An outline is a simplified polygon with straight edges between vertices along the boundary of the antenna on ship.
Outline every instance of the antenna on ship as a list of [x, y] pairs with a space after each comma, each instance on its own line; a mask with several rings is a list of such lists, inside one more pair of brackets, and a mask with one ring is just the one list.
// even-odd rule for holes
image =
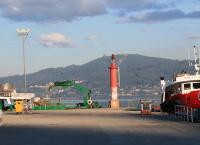
[[197, 44], [199, 56], [199, 59], [198, 57], [199, 61], [199, 67], [200, 65], [200, 44], [199, 46], [200, 35], [198, 35], [197, 41], [198, 39]]
[[194, 65], [196, 73], [197, 74], [199, 74], [200, 66], [200, 62], [198, 61], [197, 63], [197, 57], [199, 60], [200, 58], [198, 58], [198, 55], [197, 50], [195, 45], [193, 46], [194, 52]]
[[191, 52], [189, 48], [188, 50], [188, 64], [189, 66], [193, 66], [193, 64], [191, 60]]

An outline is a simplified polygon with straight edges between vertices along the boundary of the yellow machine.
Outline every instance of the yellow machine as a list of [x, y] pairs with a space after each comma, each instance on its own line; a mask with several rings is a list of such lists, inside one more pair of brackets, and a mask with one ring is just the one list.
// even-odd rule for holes
[[17, 114], [20, 113], [20, 115], [23, 111], [23, 100], [16, 100], [15, 103], [15, 110]]

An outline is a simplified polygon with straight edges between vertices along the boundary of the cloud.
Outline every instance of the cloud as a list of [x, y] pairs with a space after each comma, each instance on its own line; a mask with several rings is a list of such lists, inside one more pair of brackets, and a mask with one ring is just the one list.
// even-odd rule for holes
[[82, 17], [89, 17], [101, 15], [106, 13], [106, 10], [103, 3], [98, 0], [45, 0], [0, 0], [0, 9], [1, 15], [12, 20], [17, 21], [22, 21], [41, 22], [62, 21], [67, 21], [69, 22]]
[[188, 39], [196, 40], [200, 39], [200, 36], [196, 35], [198, 36], [189, 36], [185, 38]]
[[199, 19], [200, 17], [200, 11], [196, 11], [188, 13], [184, 13], [183, 11], [179, 10], [170, 10], [168, 11], [156, 11], [150, 12], [140, 13], [136, 15], [128, 17], [124, 17], [118, 20], [117, 23], [151, 23], [164, 22], [173, 20], [178, 19]]
[[41, 40], [40, 38], [41, 43], [44, 47], [53, 48], [63, 48], [67, 47], [69, 48], [74, 47], [74, 45], [71, 39], [72, 38], [67, 37], [62, 34], [58, 33], [51, 33], [47, 34], [42, 34], [41, 36]]
[[[42, 23], [49, 22], [53, 23], [61, 21], [70, 22], [81, 18], [98, 16], [106, 14], [116, 14], [120, 18], [119, 23], [127, 23], [140, 22], [144, 23], [155, 22], [163, 22], [175, 19], [192, 18], [199, 18], [199, 12], [191, 12], [186, 14], [184, 11], [178, 10], [174, 10], [179, 4], [186, 2], [186, 0], [0, 0], [0, 15], [6, 18], [10, 19], [14, 21], [26, 21], [38, 23]], [[192, 0], [191, 3], [193, 3], [200, 0]]]
[[178, 0], [106, 0], [107, 3], [110, 8], [117, 10], [124, 11], [129, 11], [127, 12], [134, 11], [146, 10], [153, 9], [161, 9], [170, 7], [174, 7], [176, 5], [176, 1]]
[[84, 39], [87, 40], [88, 40], [92, 41], [97, 39], [99, 37], [97, 35], [93, 34], [88, 36]]

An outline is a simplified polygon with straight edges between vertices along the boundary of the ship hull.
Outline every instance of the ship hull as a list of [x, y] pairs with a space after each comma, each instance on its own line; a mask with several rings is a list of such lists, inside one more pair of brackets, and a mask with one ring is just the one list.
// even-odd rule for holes
[[163, 112], [172, 113], [174, 113], [175, 109], [175, 105], [182, 105], [193, 108], [194, 109], [199, 109], [200, 107], [200, 90], [196, 91], [192, 91], [189, 93], [183, 94], [179, 94], [167, 96], [166, 97], [165, 101], [162, 103], [161, 104], [161, 108]]

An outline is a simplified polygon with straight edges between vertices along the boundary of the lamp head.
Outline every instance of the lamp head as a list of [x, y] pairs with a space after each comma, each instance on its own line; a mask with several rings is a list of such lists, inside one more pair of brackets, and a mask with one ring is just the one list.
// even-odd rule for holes
[[18, 34], [19, 35], [28, 35], [28, 32], [29, 34], [31, 30], [29, 29], [20, 28], [16, 29], [16, 31]]

